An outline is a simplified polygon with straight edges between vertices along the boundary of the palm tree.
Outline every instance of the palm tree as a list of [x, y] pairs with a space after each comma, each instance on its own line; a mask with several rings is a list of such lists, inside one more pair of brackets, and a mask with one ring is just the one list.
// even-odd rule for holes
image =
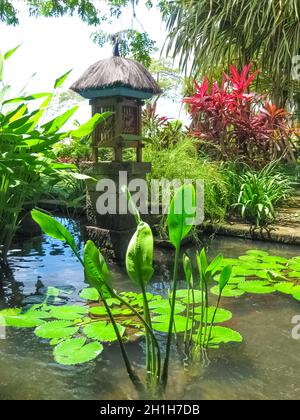
[[253, 60], [263, 70], [263, 74], [271, 75], [271, 84], [270, 89], [274, 103], [280, 106], [285, 104], [294, 85], [292, 81], [293, 57], [300, 54], [300, 0], [175, 0], [170, 2], [168, 12], [165, 16], [169, 33], [167, 44], [167, 51], [180, 58], [180, 66], [186, 69], [191, 68], [192, 72], [201, 71], [206, 71], [221, 64], [226, 68], [230, 62], [242, 67]]

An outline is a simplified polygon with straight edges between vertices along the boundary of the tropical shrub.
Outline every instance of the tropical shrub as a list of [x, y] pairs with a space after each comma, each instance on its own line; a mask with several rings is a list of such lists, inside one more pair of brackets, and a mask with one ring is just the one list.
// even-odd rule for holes
[[[0, 217], [1, 231], [0, 235], [1, 259], [5, 261], [10, 244], [17, 228], [25, 201], [31, 200], [35, 201], [48, 183], [52, 187], [64, 177], [66, 169], [74, 172], [78, 169], [73, 165], [68, 166], [57, 162], [52, 158], [52, 146], [66, 137], [81, 138], [90, 134], [96, 126], [105, 120], [110, 114], [97, 114], [88, 122], [72, 131], [62, 132], [62, 128], [78, 109], [78, 107], [74, 107], [53, 119], [46, 122], [41, 122], [53, 97], [54, 93], [47, 93], [35, 94], [6, 99], [9, 89], [3, 82], [3, 87], [0, 93]], [[69, 72], [55, 81], [54, 90], [60, 87], [68, 76]], [[4, 56], [0, 55], [0, 69], [3, 69], [4, 59], [10, 57], [13, 52], [8, 52]], [[42, 100], [42, 104], [36, 105], [37, 100]], [[2, 80], [2, 74], [0, 70], [0, 79]]]
[[192, 117], [191, 134], [215, 146], [217, 159], [228, 160], [234, 160], [238, 158], [249, 163], [258, 165], [285, 156], [288, 161], [295, 161], [292, 145], [290, 141], [290, 130], [287, 119], [288, 115], [284, 109], [279, 109], [271, 103], [265, 101], [264, 97], [249, 92], [250, 85], [254, 80], [258, 72], [249, 75], [250, 65], [245, 66], [240, 74], [235, 67], [231, 65], [231, 75], [225, 75], [221, 85], [214, 81], [210, 91], [210, 81], [206, 77], [201, 85], [196, 83], [196, 94], [183, 100], [189, 105], [189, 111]]
[[238, 181], [240, 184], [240, 189], [237, 201], [234, 205], [234, 207], [238, 208], [242, 217], [257, 227], [266, 225], [274, 221], [276, 214], [276, 207], [285, 200], [289, 199], [293, 194], [294, 191], [292, 179], [278, 170], [277, 166], [277, 162], [272, 162], [259, 171], [258, 172], [250, 169], [242, 175], [238, 176]]

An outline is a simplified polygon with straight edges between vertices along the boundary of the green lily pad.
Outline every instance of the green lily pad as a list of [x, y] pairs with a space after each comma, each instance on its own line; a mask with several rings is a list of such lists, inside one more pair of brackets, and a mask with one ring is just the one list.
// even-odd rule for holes
[[88, 362], [96, 358], [103, 350], [103, 346], [97, 342], [93, 342], [86, 344], [86, 338], [74, 338], [76, 339], [67, 340], [55, 347], [53, 354], [55, 359], [57, 363], [64, 365], [76, 365]]
[[268, 256], [269, 255], [268, 252], [261, 250], [250, 250], [246, 251], [246, 254], [249, 255], [254, 256], [259, 258]]
[[293, 283], [289, 282], [281, 282], [279, 283], [274, 285], [275, 290], [282, 293], [287, 294], [293, 294], [293, 289], [295, 288]]
[[289, 278], [300, 279], [300, 272], [296, 271], [291, 271], [293, 272], [289, 272], [287, 275]]
[[[218, 308], [214, 322], [215, 323], [222, 323], [228, 321], [232, 318], [232, 314], [230, 311], [220, 308]], [[216, 307], [210, 307], [209, 306], [207, 315], [208, 323], [212, 322]], [[195, 311], [196, 314], [195, 319], [200, 322], [202, 318], [201, 315], [201, 308], [197, 308]], [[206, 311], [204, 317], [205, 315], [204, 321], [206, 318]]]
[[229, 328], [218, 326], [212, 328], [212, 331], [209, 342], [209, 346], [213, 346], [213, 347], [222, 343], [226, 344], [231, 342], [235, 342], [240, 343], [244, 340], [240, 333], [236, 331]]
[[[187, 289], [178, 289], [176, 293], [176, 299], [178, 299], [182, 301], [183, 303], [187, 304], [189, 299], [190, 303], [191, 305], [192, 303], [192, 292], [190, 289], [189, 294]], [[197, 304], [202, 302], [202, 293], [200, 290], [196, 289], [194, 289], [194, 300]]]
[[244, 292], [256, 294], [268, 294], [272, 293], [276, 291], [274, 287], [270, 282], [264, 281], [248, 281], [241, 283], [238, 285], [239, 289], [243, 291]]
[[[167, 300], [158, 300], [151, 305], [149, 305], [153, 307], [151, 309], [153, 313], [164, 315], [169, 315], [171, 311], [171, 309], [170, 302]], [[186, 310], [186, 306], [179, 302], [176, 302], [175, 305], [175, 313], [181, 313], [185, 311]]]
[[[112, 324], [104, 321], [100, 321], [92, 323], [91, 323], [83, 328], [83, 332], [88, 338], [100, 341], [101, 342], [112, 342], [117, 340], [116, 334]], [[122, 325], [118, 324], [117, 325], [117, 326], [121, 336], [123, 336], [124, 335], [125, 329]]]
[[45, 322], [40, 318], [44, 314], [46, 317], [46, 313], [39, 313], [38, 315], [35, 313], [29, 313], [29, 312], [22, 314], [22, 310], [18, 308], [10, 308], [12, 309], [7, 309], [0, 311], [0, 326], [6, 326], [18, 328], [34, 328], [43, 324]]
[[[223, 289], [222, 296], [223, 297], [239, 297], [243, 295], [244, 293], [243, 291], [238, 289], [237, 286], [233, 285], [228, 285]], [[214, 286], [214, 287], [210, 289], [211, 293], [212, 293], [215, 295], [219, 296], [219, 286]]]
[[98, 301], [100, 298], [100, 296], [97, 290], [98, 289], [92, 288], [86, 288], [82, 290], [79, 295], [82, 299], [90, 301]]
[[80, 306], [53, 306], [49, 307], [51, 317], [63, 320], [76, 320], [81, 318], [88, 313], [88, 309], [84, 307]]
[[[168, 332], [169, 327], [169, 323], [170, 317], [165, 315], [163, 315], [159, 316], [153, 317], [152, 321], [152, 325], [155, 330], [160, 332], [164, 332], [164, 333]], [[176, 333], [184, 332], [185, 331], [187, 322], [185, 317], [180, 315], [175, 315], [174, 321], [175, 325]], [[188, 330], [191, 329], [192, 323], [192, 322], [189, 318], [188, 323]], [[173, 331], [174, 333], [174, 329], [173, 327]]]
[[[246, 280], [246, 277], [231, 277], [228, 282], [228, 285], [235, 285]], [[219, 282], [220, 279], [220, 275], [219, 275], [214, 278], [215, 281]]]
[[45, 339], [53, 339], [57, 338], [57, 339], [70, 337], [71, 336], [75, 334], [79, 331], [79, 327], [74, 325], [72, 322], [68, 321], [52, 321], [43, 324], [37, 328], [35, 330], [35, 334], [39, 337]]

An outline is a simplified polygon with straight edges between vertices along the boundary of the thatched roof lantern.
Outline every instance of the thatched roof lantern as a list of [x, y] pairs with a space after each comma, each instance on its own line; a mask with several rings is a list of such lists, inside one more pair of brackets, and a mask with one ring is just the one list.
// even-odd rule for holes
[[118, 51], [118, 43], [115, 47], [115, 53], [113, 57], [109, 59], [102, 60], [90, 66], [86, 72], [71, 86], [71, 89], [85, 98], [89, 99], [92, 106], [92, 114], [103, 113], [109, 111], [113, 112], [113, 116], [107, 124], [98, 127], [93, 134], [93, 155], [96, 162], [98, 161], [98, 151], [99, 147], [112, 147], [114, 151], [114, 161], [122, 161], [122, 150], [125, 148], [137, 148], [137, 161], [142, 162], [142, 135], [141, 118], [143, 101], [161, 93], [163, 93], [155, 80], [147, 69], [141, 64], [133, 60], [120, 57]]
[[71, 89], [86, 98], [91, 99], [104, 97], [121, 96], [140, 99], [148, 99], [155, 95], [163, 93], [155, 80], [148, 70], [141, 64], [136, 61], [118, 56], [100, 61], [90, 66], [82, 76], [72, 85]]

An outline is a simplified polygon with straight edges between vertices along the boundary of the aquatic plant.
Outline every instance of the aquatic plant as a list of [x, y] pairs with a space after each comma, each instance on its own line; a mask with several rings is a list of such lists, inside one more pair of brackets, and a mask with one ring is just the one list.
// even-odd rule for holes
[[[35, 328], [35, 334], [39, 337], [50, 340], [50, 344], [54, 346], [53, 354], [57, 363], [70, 365], [84, 363], [93, 359], [102, 353], [104, 344], [117, 341], [129, 376], [140, 396], [159, 395], [165, 391], [168, 381], [171, 346], [174, 339], [178, 340], [180, 333], [184, 334], [185, 347], [192, 351], [195, 343], [195, 352], [204, 348], [211, 348], [232, 341], [241, 342], [242, 338], [239, 334], [227, 328], [223, 329], [214, 325], [229, 320], [233, 314], [219, 308], [219, 300], [217, 308], [208, 306], [207, 283], [211, 276], [219, 266], [222, 259], [218, 257], [211, 263], [201, 267], [201, 273], [205, 273], [205, 280], [199, 283], [201, 289], [192, 288], [192, 301], [190, 297], [190, 290], [177, 290], [181, 242], [188, 235], [192, 228], [195, 210], [186, 213], [185, 199], [191, 198], [195, 205], [195, 190], [190, 184], [183, 187], [176, 192], [171, 204], [168, 220], [170, 240], [176, 251], [175, 255], [172, 290], [170, 296], [164, 298], [147, 293], [147, 285], [153, 276], [153, 236], [150, 228], [141, 218], [136, 210], [137, 229], [129, 245], [126, 258], [126, 266], [128, 274], [133, 283], [141, 289], [141, 293], [119, 292], [112, 288], [110, 271], [101, 253], [91, 240], [86, 243], [82, 257], [76, 248], [75, 241], [67, 229], [49, 215], [36, 210], [32, 210], [32, 217], [41, 227], [44, 233], [68, 244], [81, 263], [85, 271], [86, 280], [91, 287], [81, 290], [80, 297], [88, 301], [86, 306], [73, 305], [59, 306], [55, 305], [60, 293], [65, 293], [54, 288], [49, 289], [45, 298], [41, 303], [22, 309], [10, 309], [0, 312], [7, 326]], [[126, 341], [133, 341], [145, 336], [146, 346], [146, 382], [142, 381], [139, 375], [133, 367], [126, 350]], [[156, 336], [161, 333], [167, 333], [164, 361], [162, 360], [161, 349]], [[191, 270], [191, 264], [185, 258], [185, 271]], [[200, 330], [205, 332], [195, 341], [195, 332]], [[203, 261], [205, 251], [200, 254]], [[187, 340], [189, 335], [190, 341], [187, 347]], [[129, 205], [133, 205], [129, 196]], [[191, 356], [190, 363], [195, 359]], [[183, 210], [178, 213], [179, 207]], [[229, 277], [222, 281], [227, 282]]]
[[[228, 258], [224, 259], [219, 269], [214, 276], [214, 280], [220, 282], [220, 270], [226, 264], [232, 265], [232, 275], [227, 285], [223, 291], [223, 297], [239, 297], [246, 293], [255, 294], [269, 294], [278, 292], [290, 295], [296, 300], [300, 300], [300, 258], [296, 257], [289, 259], [282, 257], [270, 255], [268, 252], [260, 250], [250, 250], [238, 258]], [[210, 291], [214, 294], [218, 294], [218, 286], [214, 286]]]

